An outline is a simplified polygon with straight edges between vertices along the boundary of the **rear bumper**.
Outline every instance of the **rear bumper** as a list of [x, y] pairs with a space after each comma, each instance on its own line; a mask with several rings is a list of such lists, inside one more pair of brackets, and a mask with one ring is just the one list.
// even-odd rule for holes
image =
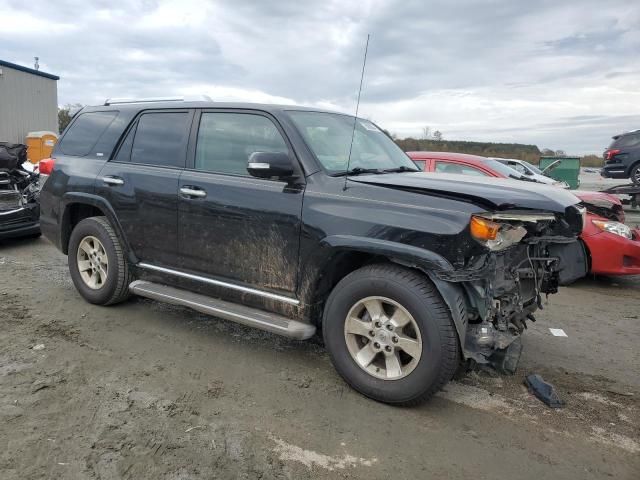
[[623, 164], [619, 163], [615, 163], [613, 164], [609, 164], [604, 166], [600, 171], [600, 175], [605, 178], [617, 178], [622, 179], [629, 178], [628, 167]]
[[12, 238], [33, 235], [40, 233], [39, 214], [39, 205], [34, 205], [29, 207], [16, 209], [16, 210], [5, 212], [0, 212], [0, 239]]
[[595, 274], [616, 275], [640, 275], [640, 228], [634, 231], [634, 238], [630, 239], [614, 234], [607, 232], [602, 232], [582, 238], [588, 249], [591, 257], [591, 267], [590, 272]]

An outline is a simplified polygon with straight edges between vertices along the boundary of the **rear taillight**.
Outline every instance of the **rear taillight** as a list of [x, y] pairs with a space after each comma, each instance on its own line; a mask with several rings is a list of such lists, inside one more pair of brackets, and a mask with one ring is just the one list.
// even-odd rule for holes
[[620, 150], [618, 149], [610, 149], [612, 150], [607, 150], [605, 153], [605, 160], [610, 160], [616, 155], [620, 153]]
[[54, 167], [55, 159], [51, 158], [47, 158], [42, 160], [39, 162], [39, 173], [41, 174], [50, 175]]

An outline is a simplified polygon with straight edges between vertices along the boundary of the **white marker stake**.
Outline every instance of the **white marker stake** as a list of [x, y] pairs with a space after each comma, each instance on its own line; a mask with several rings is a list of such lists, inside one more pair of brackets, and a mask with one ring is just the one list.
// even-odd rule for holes
[[564, 330], [562, 329], [549, 328], [549, 330], [553, 336], [564, 337], [568, 337]]

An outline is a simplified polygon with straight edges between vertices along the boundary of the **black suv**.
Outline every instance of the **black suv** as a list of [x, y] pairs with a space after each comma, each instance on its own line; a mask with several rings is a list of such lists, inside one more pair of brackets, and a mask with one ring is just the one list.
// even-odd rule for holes
[[585, 252], [575, 238], [581, 232], [584, 212], [573, 195], [561, 189], [499, 179], [422, 173], [382, 130], [369, 121], [341, 114], [299, 107], [205, 102], [107, 103], [103, 106], [82, 109], [65, 131], [53, 154], [55, 164], [41, 194], [41, 229], [68, 258], [70, 273], [78, 292], [90, 303], [106, 305], [124, 301], [130, 293], [168, 302], [297, 339], [307, 339], [320, 329], [335, 367], [351, 386], [371, 398], [394, 404], [417, 404], [441, 388], [461, 365], [477, 362], [513, 372], [521, 351], [520, 335], [540, 304], [541, 295], [556, 292], [558, 284], [586, 274]]
[[635, 185], [640, 185], [640, 130], [629, 132], [614, 136], [613, 141], [604, 154], [605, 164], [601, 171], [602, 176], [608, 178], [617, 178], [621, 179], [630, 178]]

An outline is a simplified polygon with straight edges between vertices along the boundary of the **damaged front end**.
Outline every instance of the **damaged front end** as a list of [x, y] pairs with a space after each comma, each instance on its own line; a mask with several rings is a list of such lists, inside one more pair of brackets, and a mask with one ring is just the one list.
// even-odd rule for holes
[[625, 222], [625, 214], [623, 209], [623, 205], [620, 199], [614, 195], [604, 192], [577, 191], [575, 194], [581, 201], [588, 212], [592, 214], [606, 219], [623, 223]]
[[26, 235], [33, 235], [39, 233], [39, 196], [40, 190], [39, 175], [24, 168], [22, 164], [26, 159], [26, 146], [18, 144], [11, 144], [1, 143], [0, 148], [0, 238], [16, 237]]
[[473, 215], [470, 225], [471, 236], [486, 247], [486, 253], [468, 259], [465, 267], [439, 277], [443, 280], [458, 283], [464, 290], [467, 302], [467, 325], [465, 335], [461, 338], [465, 359], [478, 364], [489, 364], [504, 373], [515, 373], [522, 347], [520, 337], [527, 326], [527, 321], [535, 321], [534, 312], [543, 308], [542, 296], [557, 293], [558, 285], [584, 276], [588, 268], [584, 247], [575, 239], [581, 231], [585, 209], [576, 205], [567, 207], [564, 215], [542, 212], [512, 211]]

